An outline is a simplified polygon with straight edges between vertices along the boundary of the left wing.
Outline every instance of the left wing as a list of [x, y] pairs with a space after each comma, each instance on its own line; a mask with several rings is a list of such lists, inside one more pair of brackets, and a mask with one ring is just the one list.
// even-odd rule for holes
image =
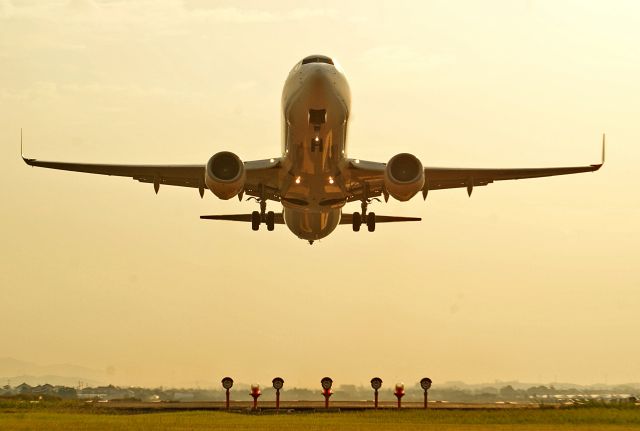
[[[466, 188], [469, 196], [475, 186], [484, 186], [496, 181], [526, 179], [596, 171], [603, 166], [605, 157], [605, 138], [603, 134], [602, 149], [602, 163], [583, 166], [540, 168], [490, 169], [427, 167], [424, 170], [425, 184], [422, 190], [423, 197], [426, 197], [429, 190], [453, 188]], [[347, 188], [352, 191], [349, 201], [380, 196], [385, 193], [384, 186], [384, 171], [387, 163], [381, 163], [349, 159], [345, 175], [348, 179]]]
[[[61, 170], [112, 176], [128, 177], [144, 183], [153, 183], [157, 194], [160, 185], [169, 185], [183, 187], [197, 188], [202, 197], [206, 188], [204, 177], [205, 173], [205, 165], [132, 165], [76, 163], [48, 161], [43, 161], [22, 156], [25, 163], [32, 166]], [[262, 192], [267, 199], [280, 200], [277, 191], [278, 176], [280, 163], [280, 159], [269, 159], [244, 162], [246, 173], [246, 181], [243, 193], [250, 195], [259, 196]]]
[[135, 165], [101, 164], [77, 163], [46, 161], [22, 157], [26, 164], [33, 166], [60, 170], [80, 172], [103, 175], [129, 177], [140, 182], [198, 188], [206, 187], [204, 184], [204, 165]]

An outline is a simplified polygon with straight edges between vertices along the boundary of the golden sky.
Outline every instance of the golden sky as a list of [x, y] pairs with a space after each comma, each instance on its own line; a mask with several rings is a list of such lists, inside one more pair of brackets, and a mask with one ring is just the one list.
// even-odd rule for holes
[[[115, 384], [217, 386], [222, 375], [265, 384], [279, 374], [291, 385], [316, 386], [324, 374], [341, 383], [365, 383], [376, 374], [388, 381], [414, 382], [426, 374], [436, 382], [508, 380], [587, 383], [640, 381], [640, 345], [637, 341], [640, 301], [640, 198], [635, 181], [640, 159], [640, 3], [633, 1], [419, 1], [413, 2], [263, 1], [64, 1], [0, 0], [0, 253], [0, 355], [43, 363], [72, 363], [108, 370]], [[464, 190], [434, 191], [426, 199], [372, 205], [376, 214], [422, 216], [420, 224], [381, 225], [373, 235], [343, 227], [311, 247], [281, 226], [274, 232], [252, 232], [248, 225], [200, 221], [200, 214], [250, 212], [256, 204], [218, 200], [209, 192], [202, 201], [195, 190], [163, 187], [155, 197], [152, 185], [123, 179], [28, 168], [19, 158], [19, 127], [24, 127], [25, 151], [29, 157], [69, 161], [127, 163], [203, 163], [218, 150], [231, 150], [246, 160], [278, 156], [280, 145], [280, 89], [291, 66], [312, 52], [335, 56], [346, 71], [354, 98], [348, 155], [382, 162], [399, 152], [412, 152], [427, 166], [494, 167], [535, 167], [598, 163], [600, 134], [607, 131], [607, 164], [599, 173], [492, 184], [475, 190], [470, 200]]]

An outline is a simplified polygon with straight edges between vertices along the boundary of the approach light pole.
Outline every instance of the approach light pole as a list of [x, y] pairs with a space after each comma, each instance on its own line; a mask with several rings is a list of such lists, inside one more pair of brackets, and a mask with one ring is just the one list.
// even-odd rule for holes
[[333, 381], [330, 377], [324, 377], [321, 381], [321, 385], [323, 389], [322, 393], [325, 399], [325, 408], [329, 408], [329, 399], [333, 393], [331, 389]]
[[400, 382], [397, 382], [395, 386], [395, 390], [394, 394], [397, 398], [397, 408], [401, 410], [401, 400], [402, 398], [405, 394], [404, 383]]
[[250, 394], [253, 398], [253, 411], [257, 410], [257, 401], [260, 396], [261, 396], [260, 385], [256, 383], [251, 385], [251, 390]]
[[223, 387], [226, 391], [226, 410], [229, 410], [230, 406], [230, 389], [232, 388], [233, 384], [234, 383], [232, 378], [230, 377], [224, 377], [221, 382]]
[[277, 377], [272, 380], [273, 387], [276, 391], [276, 411], [279, 412], [280, 402], [280, 391], [283, 387], [284, 383], [284, 381], [281, 377]]
[[426, 377], [422, 379], [421, 378], [420, 385], [424, 391], [424, 409], [428, 409], [428, 391], [430, 388], [432, 384], [432, 380], [430, 378]]
[[371, 379], [371, 386], [374, 390], [374, 409], [378, 410], [378, 391], [381, 387], [383, 382], [379, 377], [375, 377]]

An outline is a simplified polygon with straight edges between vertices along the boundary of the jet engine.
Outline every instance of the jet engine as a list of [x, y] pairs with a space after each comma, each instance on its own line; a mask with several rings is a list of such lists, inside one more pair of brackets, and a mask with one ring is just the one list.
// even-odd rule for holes
[[231, 152], [218, 152], [210, 158], [206, 165], [205, 179], [205, 183], [210, 190], [220, 199], [227, 200], [236, 196], [243, 190], [245, 183], [246, 175], [243, 163], [237, 155]]
[[425, 181], [424, 170], [422, 164], [414, 155], [407, 153], [401, 153], [392, 157], [387, 164], [384, 173], [384, 182], [386, 190], [391, 196], [400, 201], [406, 201], [410, 199], [419, 191], [423, 188]]

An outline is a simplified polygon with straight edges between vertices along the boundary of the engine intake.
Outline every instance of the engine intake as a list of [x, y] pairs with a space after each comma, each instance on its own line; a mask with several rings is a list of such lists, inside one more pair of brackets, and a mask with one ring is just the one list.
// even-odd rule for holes
[[225, 200], [231, 199], [242, 191], [245, 185], [246, 175], [243, 163], [237, 155], [231, 152], [218, 152], [210, 158], [206, 166], [205, 179], [205, 183], [210, 190], [219, 198]]
[[420, 161], [413, 155], [408, 153], [401, 153], [392, 157], [387, 164], [384, 174], [384, 181], [387, 192], [393, 197], [400, 201], [406, 201], [412, 198], [418, 191], [422, 190], [425, 180], [423, 167]]

